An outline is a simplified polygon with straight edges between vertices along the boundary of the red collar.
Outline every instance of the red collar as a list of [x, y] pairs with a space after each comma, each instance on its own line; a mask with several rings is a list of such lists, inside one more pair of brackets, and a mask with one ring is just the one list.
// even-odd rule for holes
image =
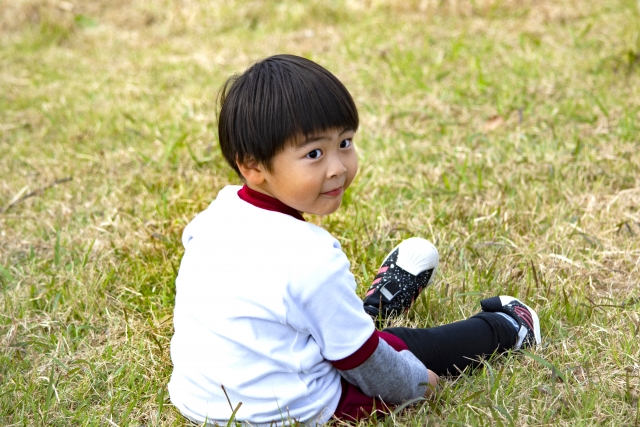
[[250, 204], [262, 209], [278, 212], [289, 215], [299, 220], [305, 221], [300, 212], [291, 207], [286, 205], [277, 199], [249, 188], [246, 184], [237, 193], [241, 199]]

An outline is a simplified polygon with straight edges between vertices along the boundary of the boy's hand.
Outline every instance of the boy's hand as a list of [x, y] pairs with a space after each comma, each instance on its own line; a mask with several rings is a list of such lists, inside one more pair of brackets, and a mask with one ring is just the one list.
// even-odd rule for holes
[[424, 396], [428, 399], [434, 395], [437, 389], [438, 384], [439, 380], [439, 376], [437, 375], [432, 371], [428, 369], [428, 380], [429, 386], [428, 384], [427, 389]]

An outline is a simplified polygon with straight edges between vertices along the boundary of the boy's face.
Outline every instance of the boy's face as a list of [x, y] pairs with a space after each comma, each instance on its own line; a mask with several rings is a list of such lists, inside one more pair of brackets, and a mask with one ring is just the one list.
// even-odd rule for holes
[[305, 140], [289, 144], [273, 158], [272, 171], [262, 170], [264, 181], [255, 189], [271, 195], [287, 205], [301, 212], [319, 215], [325, 215], [335, 212], [340, 206], [344, 192], [350, 185], [357, 172], [358, 163], [353, 140], [355, 132], [350, 129], [334, 129], [321, 132]]

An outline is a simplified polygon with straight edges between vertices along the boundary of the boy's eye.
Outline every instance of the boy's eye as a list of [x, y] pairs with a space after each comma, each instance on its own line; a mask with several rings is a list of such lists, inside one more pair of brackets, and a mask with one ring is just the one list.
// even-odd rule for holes
[[340, 142], [340, 148], [347, 148], [351, 146], [352, 144], [352, 140], [350, 139], [346, 139]]
[[322, 151], [319, 149], [315, 149], [307, 154], [306, 156], [309, 158], [314, 159], [318, 158], [322, 155]]

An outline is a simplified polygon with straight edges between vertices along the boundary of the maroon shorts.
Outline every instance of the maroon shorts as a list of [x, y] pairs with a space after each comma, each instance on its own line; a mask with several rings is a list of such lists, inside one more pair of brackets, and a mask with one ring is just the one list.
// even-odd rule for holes
[[[337, 407], [333, 416], [340, 420], [355, 421], [368, 417], [374, 414], [384, 416], [394, 407], [386, 404], [380, 400], [366, 395], [356, 386], [342, 379], [342, 393]], [[386, 342], [397, 351], [408, 350], [407, 346], [401, 339], [390, 333], [386, 332], [377, 332], [378, 336]]]

